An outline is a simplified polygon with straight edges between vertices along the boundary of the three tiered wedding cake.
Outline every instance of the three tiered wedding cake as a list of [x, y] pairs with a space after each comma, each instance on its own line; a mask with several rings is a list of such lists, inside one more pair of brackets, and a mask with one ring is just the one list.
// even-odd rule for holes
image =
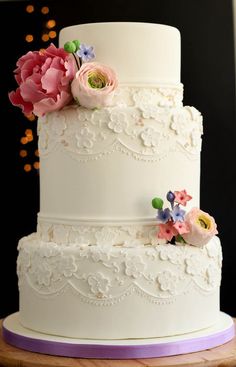
[[52, 45], [44, 51], [29, 53], [18, 61], [16, 75], [19, 88], [9, 95], [12, 103], [21, 107], [26, 114], [32, 112], [39, 116], [38, 125], [40, 160], [40, 209], [37, 232], [21, 239], [19, 245], [18, 270], [20, 297], [20, 322], [24, 327], [43, 333], [73, 338], [103, 339], [154, 338], [190, 333], [210, 327], [218, 322], [222, 253], [214, 219], [199, 209], [200, 161], [202, 126], [202, 116], [194, 107], [182, 106], [183, 86], [180, 82], [180, 33], [176, 28], [158, 24], [136, 23], [93, 23], [64, 28], [60, 33], [60, 49]]

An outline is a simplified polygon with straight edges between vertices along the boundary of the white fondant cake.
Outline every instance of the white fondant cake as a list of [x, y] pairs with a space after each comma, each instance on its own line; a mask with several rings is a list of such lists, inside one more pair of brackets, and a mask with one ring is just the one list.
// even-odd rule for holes
[[[194, 197], [188, 205], [189, 209], [199, 206], [200, 158], [202, 127], [202, 115], [193, 107], [182, 107], [183, 86], [180, 82], [180, 35], [177, 29], [165, 25], [138, 23], [97, 23], [67, 27], [60, 32], [60, 46], [69, 40], [79, 39], [94, 46], [97, 62], [106, 64], [116, 71], [119, 84], [109, 106], [93, 109], [71, 104], [58, 111], [47, 113], [38, 120], [40, 160], [40, 209], [37, 233], [24, 238], [19, 242], [18, 272], [20, 295], [20, 320], [23, 326], [44, 333], [72, 337], [95, 339], [115, 339], [159, 337], [188, 333], [209, 327], [218, 321], [219, 314], [219, 289], [221, 277], [221, 248], [219, 238], [213, 237], [204, 247], [196, 247], [184, 242], [173, 245], [158, 237], [158, 228], [151, 202], [155, 194], [163, 198], [170, 189], [180, 190], [185, 189]], [[99, 73], [95, 83], [104, 83]], [[208, 223], [199, 218], [199, 223], [207, 228]]]

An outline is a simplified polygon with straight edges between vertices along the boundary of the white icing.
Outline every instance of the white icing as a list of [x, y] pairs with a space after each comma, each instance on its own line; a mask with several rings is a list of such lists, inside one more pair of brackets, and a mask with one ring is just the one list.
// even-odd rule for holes
[[48, 242], [54, 242], [58, 244], [69, 245], [69, 244], [90, 245], [114, 245], [130, 247], [141, 245], [154, 245], [164, 243], [166, 241], [158, 238], [158, 226], [154, 221], [146, 224], [137, 222], [129, 223], [125, 222], [121, 223], [92, 223], [88, 221], [84, 223], [68, 222], [58, 220], [53, 223], [50, 219], [39, 216], [37, 231], [39, 238]]
[[[200, 157], [202, 126], [202, 116], [194, 107], [156, 107], [156, 116], [143, 117], [142, 106], [123, 105], [116, 106], [93, 111], [74, 106], [69, 107], [59, 112], [52, 113], [39, 120], [39, 145], [41, 164], [40, 176], [41, 188], [41, 196], [40, 213], [44, 216], [67, 218], [74, 217], [80, 220], [85, 218], [89, 220], [107, 218], [120, 220], [144, 218], [150, 220], [155, 214], [149, 201], [156, 195], [164, 197], [170, 189], [185, 189], [194, 197], [189, 205], [198, 206], [199, 200]], [[56, 122], [62, 118], [58, 126], [58, 132], [55, 133]]]
[[153, 108], [154, 105], [145, 105], [145, 110], [141, 105], [137, 106], [126, 106], [128, 105], [116, 106], [99, 110], [88, 110], [81, 107], [74, 106], [65, 108], [63, 111], [51, 113], [46, 117], [39, 119], [39, 127], [38, 125], [40, 157], [45, 157], [56, 150], [64, 151], [75, 159], [85, 162], [92, 160], [96, 160], [114, 152], [119, 151], [125, 153], [138, 160], [153, 161], [158, 161], [165, 157], [169, 152], [179, 151], [184, 153], [192, 159], [199, 154], [201, 147], [202, 123], [202, 116], [194, 107], [183, 107], [169, 108], [155, 107], [155, 114]]
[[155, 218], [156, 213], [150, 203], [154, 196], [165, 197], [167, 191], [185, 189], [193, 197], [186, 210], [199, 205], [200, 158], [202, 127], [202, 116], [195, 108], [182, 105], [183, 87], [180, 83], [180, 36], [178, 30], [172, 27], [154, 24], [117, 22], [79, 25], [63, 29], [60, 34], [60, 46], [70, 40], [78, 39], [83, 43], [95, 46], [96, 60], [116, 69], [119, 85], [109, 108], [90, 110], [72, 104], [60, 111], [51, 113], [38, 120], [40, 162], [40, 209], [37, 232], [19, 241], [19, 254], [17, 264], [20, 294], [20, 321], [25, 327], [45, 333], [71, 337], [102, 339], [147, 338], [187, 333], [209, 327], [216, 322], [219, 314], [219, 289], [221, 278], [222, 253], [219, 240], [216, 236], [203, 249], [187, 245], [172, 246], [158, 239]]
[[59, 36], [59, 44], [62, 48], [64, 43], [71, 40], [78, 39], [82, 43], [94, 46], [95, 56], [95, 61], [103, 63], [115, 69], [120, 83], [143, 83], [147, 84], [164, 83], [170, 83], [175, 84], [180, 82], [180, 33], [176, 28], [164, 25], [147, 23], [115, 22], [111, 23], [100, 23], [76, 25], [62, 29]]
[[[40, 240], [37, 233], [22, 239], [19, 244], [18, 270], [19, 284], [21, 295], [21, 320], [31, 320], [22, 322], [27, 326], [49, 333], [55, 333], [55, 326], [60, 330], [60, 335], [87, 337], [87, 331], [79, 327], [80, 321], [87, 317], [86, 311], [88, 303], [93, 317], [102, 317], [105, 326], [109, 324], [105, 313], [110, 313], [123, 315], [119, 325], [119, 332], [115, 328], [97, 331], [97, 324], [91, 325], [89, 320], [90, 338], [105, 337], [139, 337], [148, 335], [149, 329], [139, 329], [139, 313], [134, 312], [137, 324], [137, 334], [130, 335], [128, 313], [126, 307], [128, 302], [135, 304], [135, 299], [141, 296], [140, 302], [146, 301], [147, 309], [143, 309], [148, 325], [151, 321], [156, 324], [160, 322], [158, 314], [161, 312], [163, 328], [157, 332], [156, 336], [167, 335], [165, 324], [170, 311], [168, 305], [176, 305], [175, 323], [173, 329], [179, 326], [178, 318], [182, 316], [178, 314], [180, 305], [184, 306], [187, 297], [192, 296], [190, 307], [186, 312], [185, 332], [189, 332], [192, 328], [193, 319], [197, 318], [201, 326], [203, 318], [206, 324], [212, 322], [212, 317], [208, 318], [210, 314], [217, 315], [218, 303], [211, 304], [211, 300], [218, 292], [221, 276], [221, 248], [219, 240], [216, 236], [202, 249], [187, 245], [175, 246], [169, 244], [154, 246], [118, 247], [109, 245], [97, 245], [91, 246], [75, 244], [68, 246]], [[62, 306], [73, 302], [74, 307], [78, 306], [80, 311], [77, 315], [69, 314], [65, 310], [64, 314], [55, 313], [44, 330], [39, 326], [50, 313], [57, 299]], [[71, 324], [72, 318], [75, 322], [68, 332], [63, 329], [64, 318]], [[25, 305], [26, 299], [37, 299], [37, 306], [30, 303]], [[193, 304], [200, 304], [197, 315], [192, 312]], [[163, 305], [165, 306], [166, 317], [162, 313]], [[149, 305], [152, 310], [151, 315], [148, 311]], [[209, 255], [212, 251], [214, 247], [214, 256]], [[112, 307], [107, 311], [107, 306]]]

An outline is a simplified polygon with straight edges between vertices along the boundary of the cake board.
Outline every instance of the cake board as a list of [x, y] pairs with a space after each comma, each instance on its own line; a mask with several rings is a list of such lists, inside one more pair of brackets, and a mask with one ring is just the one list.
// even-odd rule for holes
[[24, 328], [19, 321], [19, 313], [15, 313], [7, 317], [3, 322], [3, 339], [9, 344], [28, 351], [57, 356], [84, 358], [111, 359], [126, 359], [149, 358], [164, 357], [201, 351], [219, 346], [231, 340], [235, 336], [233, 319], [221, 311], [218, 323], [211, 327], [203, 330], [183, 335], [160, 338], [117, 340], [95, 340], [67, 338], [40, 333]]

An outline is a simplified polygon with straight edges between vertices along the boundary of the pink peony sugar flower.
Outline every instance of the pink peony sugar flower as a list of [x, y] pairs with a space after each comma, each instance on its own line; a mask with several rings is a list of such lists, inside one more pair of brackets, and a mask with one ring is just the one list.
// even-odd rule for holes
[[24, 114], [29, 114], [33, 112], [36, 116], [43, 116], [45, 113], [60, 109], [69, 103], [72, 99], [70, 88], [70, 84], [75, 75], [76, 71], [75, 63], [72, 57], [62, 48], [56, 48], [52, 43], [48, 48], [43, 51], [37, 51], [29, 52], [17, 61], [17, 68], [15, 71], [15, 78], [19, 86], [16, 90], [9, 93], [9, 98], [12, 104], [21, 108]]
[[111, 105], [114, 92], [118, 85], [117, 77], [114, 71], [109, 67], [105, 65], [95, 62], [89, 62], [83, 64], [80, 69], [77, 73], [71, 85], [72, 94], [77, 103], [82, 106], [90, 109], [104, 107]]
[[159, 224], [159, 227], [158, 238], [162, 239], [166, 239], [167, 241], [171, 241], [174, 235], [175, 237], [178, 233], [178, 232], [174, 226], [172, 221], [168, 221], [167, 223], [163, 224]]
[[174, 223], [173, 226], [177, 231], [179, 235], [180, 234], [181, 235], [189, 232], [189, 228], [188, 223], [184, 222], [183, 222], [178, 221]]
[[187, 202], [188, 201], [192, 199], [192, 197], [191, 196], [187, 194], [186, 190], [181, 190], [183, 191], [175, 191], [174, 193], [175, 197], [174, 201], [184, 206], [186, 206]]
[[198, 247], [202, 247], [208, 243], [212, 237], [218, 233], [216, 224], [214, 218], [207, 213], [197, 208], [192, 208], [185, 217], [185, 221], [189, 228], [189, 232], [181, 235], [187, 243]]

